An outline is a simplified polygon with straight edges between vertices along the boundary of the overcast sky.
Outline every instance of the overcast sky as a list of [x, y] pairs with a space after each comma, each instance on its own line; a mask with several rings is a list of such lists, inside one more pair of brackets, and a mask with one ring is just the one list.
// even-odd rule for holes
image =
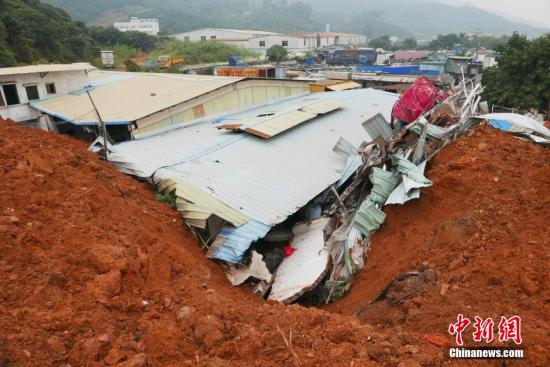
[[550, 29], [550, 0], [436, 0], [438, 1], [452, 5], [468, 4], [468, 5], [485, 9], [491, 12], [505, 17], [511, 20], [529, 23], [534, 26], [544, 26]]

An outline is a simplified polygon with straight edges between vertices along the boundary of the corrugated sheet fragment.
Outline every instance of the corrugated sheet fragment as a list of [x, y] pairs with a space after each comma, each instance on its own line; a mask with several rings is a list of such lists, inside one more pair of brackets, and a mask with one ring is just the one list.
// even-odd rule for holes
[[393, 131], [390, 125], [387, 121], [382, 114], [378, 113], [364, 122], [362, 125], [373, 140], [379, 137], [386, 141], [389, 139], [393, 132]]
[[342, 158], [347, 160], [350, 156], [355, 155], [359, 153], [358, 149], [352, 144], [348, 141], [342, 137], [340, 137], [338, 141], [333, 148], [333, 152], [334, 152]]
[[310, 120], [316, 117], [338, 109], [342, 107], [342, 103], [328, 99], [324, 99], [316, 102], [298, 106], [293, 109], [282, 112], [275, 113], [268, 110], [258, 115], [257, 118], [248, 118], [238, 121], [234, 121], [218, 126], [218, 128], [234, 130], [238, 129], [257, 136], [267, 139], [273, 137], [302, 123]]
[[[427, 135], [429, 138], [441, 140], [445, 138], [459, 126], [458, 124], [453, 125], [447, 128], [440, 127], [432, 124], [427, 124]], [[411, 130], [419, 136], [422, 132], [422, 126], [418, 124], [414, 125]]]
[[372, 168], [369, 178], [374, 187], [371, 190], [370, 196], [371, 200], [378, 204], [383, 205], [386, 201], [388, 197], [397, 185], [399, 178], [391, 172], [376, 167]]
[[[419, 198], [420, 196], [420, 188], [425, 187], [431, 186], [431, 180], [428, 184], [424, 181], [420, 182], [416, 181], [412, 178], [403, 174], [401, 183], [394, 189], [386, 201], [384, 205], [397, 204], [403, 204], [408, 201]], [[418, 171], [423, 175], [427, 162], [425, 161], [417, 166], [416, 165]]]
[[210, 247], [207, 256], [210, 258], [218, 259], [237, 264], [242, 263], [244, 253], [246, 252], [252, 243], [265, 236], [270, 231], [271, 227], [255, 220], [250, 220], [250, 221], [238, 227], [236, 227], [229, 225], [225, 226]]
[[354, 225], [363, 235], [367, 237], [374, 233], [380, 226], [385, 220], [386, 214], [381, 210], [376, 207], [374, 203], [369, 196], [367, 198], [358, 210], [355, 216], [354, 221]]
[[394, 154], [392, 157], [392, 163], [396, 170], [400, 173], [406, 176], [419, 183], [422, 183], [427, 185], [431, 185], [433, 183], [425, 177], [422, 170], [417, 166], [402, 156], [398, 154]]

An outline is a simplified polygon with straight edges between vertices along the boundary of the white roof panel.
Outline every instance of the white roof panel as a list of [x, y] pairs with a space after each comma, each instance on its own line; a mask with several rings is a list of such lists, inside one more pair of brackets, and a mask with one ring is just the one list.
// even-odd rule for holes
[[42, 73], [56, 72], [77, 71], [90, 71], [96, 68], [88, 63], [73, 63], [71, 64], [43, 64], [23, 66], [14, 67], [0, 68], [0, 76], [17, 75], [23, 74]]

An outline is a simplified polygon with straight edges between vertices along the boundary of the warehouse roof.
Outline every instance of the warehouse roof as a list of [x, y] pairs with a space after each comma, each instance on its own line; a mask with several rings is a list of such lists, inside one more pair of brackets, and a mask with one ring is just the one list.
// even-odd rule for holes
[[56, 72], [75, 71], [90, 71], [96, 68], [87, 63], [73, 63], [71, 64], [43, 64], [23, 66], [14, 67], [0, 68], [0, 76], [15, 75], [23, 74], [42, 73]]
[[97, 73], [105, 77], [90, 76], [91, 83], [83, 90], [68, 95], [50, 99], [32, 102], [31, 106], [41, 111], [78, 125], [94, 125], [98, 123], [98, 119], [90, 100], [85, 91], [89, 91], [102, 118], [107, 124], [125, 124], [187, 101], [244, 79], [235, 77], [220, 77], [196, 75], [141, 73]]

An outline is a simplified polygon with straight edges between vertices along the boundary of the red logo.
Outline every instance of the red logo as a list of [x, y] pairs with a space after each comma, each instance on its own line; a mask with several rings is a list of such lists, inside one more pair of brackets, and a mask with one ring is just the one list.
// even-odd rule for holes
[[504, 342], [512, 340], [518, 345], [522, 343], [521, 330], [521, 317], [516, 315], [507, 319], [503, 316], [498, 326], [499, 334], [499, 341]]
[[449, 332], [451, 335], [455, 335], [456, 343], [458, 345], [462, 346], [463, 344], [462, 334], [471, 322], [468, 318], [464, 318], [462, 314], [458, 314], [457, 319], [457, 323], [449, 325]]
[[[506, 342], [512, 340], [518, 345], [522, 343], [521, 330], [521, 317], [516, 315], [509, 318], [502, 316], [498, 326], [498, 338], [499, 342]], [[473, 325], [475, 330], [472, 334], [474, 342], [482, 342], [491, 343], [494, 338], [494, 323], [491, 317], [484, 319], [478, 316], [475, 316], [475, 321]], [[451, 335], [455, 336], [456, 345], [463, 346], [463, 339], [462, 334], [472, 322], [461, 314], [458, 314], [456, 323], [450, 324], [448, 330]]]

